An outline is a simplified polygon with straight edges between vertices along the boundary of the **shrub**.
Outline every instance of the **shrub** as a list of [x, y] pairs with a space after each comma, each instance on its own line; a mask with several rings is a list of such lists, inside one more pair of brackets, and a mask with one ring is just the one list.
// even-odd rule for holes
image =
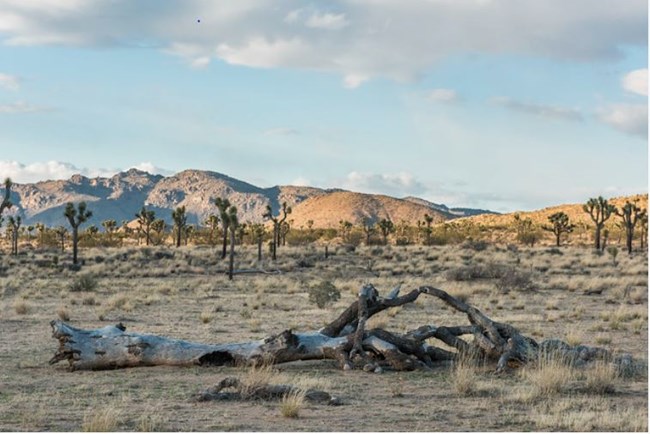
[[463, 248], [473, 250], [478, 252], [481, 251], [486, 250], [489, 245], [488, 241], [482, 240], [468, 240], [463, 244]]
[[281, 413], [284, 417], [293, 418], [299, 418], [299, 413], [304, 404], [305, 398], [305, 391], [299, 390], [290, 393], [284, 396], [281, 403], [280, 408]]
[[316, 304], [320, 308], [324, 308], [327, 304], [332, 303], [340, 299], [340, 291], [329, 281], [322, 281], [319, 285], [313, 286], [309, 288], [309, 302]]
[[74, 280], [70, 286], [70, 292], [77, 292], [84, 291], [89, 292], [95, 290], [97, 286], [97, 282], [94, 276], [90, 274], [84, 274], [79, 276]]
[[515, 289], [524, 291], [533, 289], [533, 283], [531, 279], [531, 273], [526, 271], [521, 271], [511, 267], [508, 267], [496, 283], [497, 289], [503, 292], [508, 292]]

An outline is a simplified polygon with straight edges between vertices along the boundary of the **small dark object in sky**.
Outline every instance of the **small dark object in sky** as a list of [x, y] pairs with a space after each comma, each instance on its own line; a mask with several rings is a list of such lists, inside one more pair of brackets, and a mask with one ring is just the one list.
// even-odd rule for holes
[[202, 21], [199, 19], [197, 19], [197, 23], [200, 23]]

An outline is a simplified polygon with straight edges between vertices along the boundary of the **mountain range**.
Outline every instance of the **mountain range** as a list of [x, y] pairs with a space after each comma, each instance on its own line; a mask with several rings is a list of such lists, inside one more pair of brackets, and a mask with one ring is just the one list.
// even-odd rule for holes
[[337, 227], [340, 220], [346, 220], [359, 225], [366, 217], [372, 221], [389, 218], [394, 222], [405, 220], [413, 224], [428, 214], [437, 222], [460, 217], [489, 213], [496, 214], [489, 211], [467, 208], [452, 208], [413, 197], [400, 199], [383, 195], [358, 193], [337, 189], [326, 189], [298, 186], [278, 186], [262, 188], [216, 172], [196, 170], [186, 170], [168, 177], [151, 174], [134, 168], [110, 177], [87, 178], [81, 175], [74, 175], [68, 180], [45, 181], [27, 184], [17, 184], [12, 185], [11, 200], [14, 205], [8, 213], [21, 216], [26, 224], [43, 223], [48, 226], [66, 225], [62, 212], [67, 202], [86, 202], [93, 215], [89, 223], [99, 226], [103, 220], [114, 219], [119, 225], [123, 221], [132, 221], [143, 206], [155, 211], [157, 217], [171, 222], [172, 209], [185, 205], [189, 224], [202, 224], [210, 214], [219, 214], [214, 201], [217, 197], [226, 197], [237, 207], [240, 221], [260, 222], [269, 204], [276, 215], [284, 201], [294, 210], [289, 218], [293, 220], [294, 227], [306, 226], [308, 221], [313, 221], [313, 228]]

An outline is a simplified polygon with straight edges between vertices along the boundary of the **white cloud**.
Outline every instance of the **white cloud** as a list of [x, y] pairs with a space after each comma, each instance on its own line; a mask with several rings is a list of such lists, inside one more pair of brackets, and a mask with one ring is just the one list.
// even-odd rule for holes
[[432, 90], [429, 94], [428, 97], [431, 101], [447, 103], [451, 103], [459, 101], [459, 96], [455, 90], [442, 88]]
[[28, 103], [22, 102], [15, 102], [17, 103], [4, 104], [0, 104], [0, 114], [10, 114], [31, 113], [48, 111], [52, 111], [52, 108], [40, 106], [36, 106]]
[[[0, 160], [0, 178], [10, 177], [14, 182], [21, 183], [32, 183], [49, 180], [65, 180], [76, 174], [79, 174], [90, 178], [97, 177], [110, 177], [121, 171], [120, 169], [89, 168], [79, 167], [67, 162], [51, 161], [25, 164], [15, 161]], [[148, 162], [144, 162], [132, 167], [153, 174], [161, 174], [166, 176], [172, 174], [171, 171], [159, 168]]]
[[219, 57], [230, 64], [266, 68], [285, 66], [298, 66], [304, 63], [304, 61], [310, 49], [300, 38], [268, 40], [260, 37], [252, 39], [241, 45], [237, 46], [226, 44], [221, 44], [217, 47], [216, 51]]
[[290, 185], [297, 186], [312, 186], [312, 182], [308, 179], [304, 177], [298, 177], [291, 182]]
[[624, 89], [630, 92], [646, 96], [648, 95], [648, 68], [644, 69], [640, 69], [632, 71], [624, 76], [622, 80], [622, 85]]
[[579, 110], [572, 108], [550, 105], [539, 104], [527, 102], [518, 101], [508, 97], [496, 97], [491, 100], [494, 104], [502, 106], [510, 110], [526, 114], [547, 118], [572, 121], [583, 121], [583, 116]]
[[18, 77], [6, 74], [0, 73], [0, 87], [13, 91], [17, 91], [20, 86], [20, 81]]
[[175, 172], [155, 166], [152, 162], [142, 162], [137, 165], [131, 167], [151, 174], [167, 176], [171, 175]]
[[348, 26], [349, 24], [346, 18], [345, 14], [318, 13], [314, 13], [306, 20], [305, 24], [307, 27], [320, 29], [331, 30], [338, 30]]
[[406, 172], [402, 172], [395, 174], [387, 174], [365, 173], [354, 171], [349, 173], [345, 179], [341, 181], [340, 185], [345, 189], [367, 193], [384, 194], [397, 197], [402, 197], [412, 195], [418, 195], [427, 191], [427, 187], [419, 181], [411, 174]]
[[361, 74], [349, 74], [344, 77], [343, 82], [345, 88], [352, 89], [359, 87], [361, 84], [369, 79], [369, 77], [365, 75]]
[[[80, 0], [68, 1], [42, 0], [4, 0], [0, 5], [0, 31], [5, 44], [39, 45], [126, 46], [153, 46], [172, 52], [178, 44], [197, 48], [192, 54], [175, 53], [187, 57], [189, 66], [206, 67], [208, 58], [219, 58], [231, 64], [268, 68], [277, 67], [318, 70], [340, 74], [351, 88], [368, 79], [379, 77], [402, 81], [417, 78], [445, 57], [459, 53], [476, 53], [522, 55], [573, 61], [586, 61], [622, 58], [626, 46], [647, 46], [647, 27], [648, 5], [646, 0], [628, 0], [623, 7], [616, 7], [611, 0], [501, 0], [453, 1], [449, 0], [401, 2], [385, 0], [336, 0], [307, 7], [299, 0], [210, 2], [206, 0], [168, 0], [164, 7], [130, 0]], [[321, 32], [314, 29], [339, 30], [335, 32]]]
[[647, 138], [648, 134], [648, 104], [616, 104], [600, 110], [597, 118], [602, 122], [622, 132], [629, 134]]

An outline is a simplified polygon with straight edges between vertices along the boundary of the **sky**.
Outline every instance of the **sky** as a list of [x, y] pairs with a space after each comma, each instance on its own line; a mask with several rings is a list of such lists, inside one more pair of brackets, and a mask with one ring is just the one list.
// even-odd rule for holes
[[486, 208], [501, 212], [537, 209], [557, 204], [579, 202], [600, 194], [608, 197], [648, 192], [648, 5], [646, 0], [351, 0], [308, 1], [286, 0], [0, 0], [0, 177], [9, 176], [18, 183], [67, 178], [76, 172], [89, 176], [107, 176], [132, 167], [167, 175], [187, 169], [213, 170], [263, 187], [290, 184], [387, 194], [395, 197], [416, 196], [450, 206]]

